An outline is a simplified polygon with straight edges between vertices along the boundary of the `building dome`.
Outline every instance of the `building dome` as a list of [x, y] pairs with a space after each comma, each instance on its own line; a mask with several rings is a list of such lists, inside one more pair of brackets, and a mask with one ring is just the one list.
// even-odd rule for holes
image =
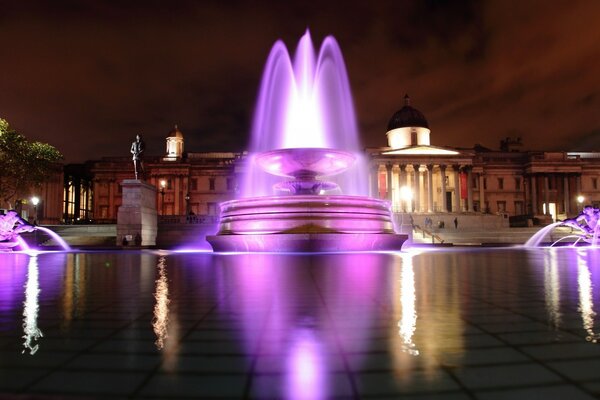
[[169, 137], [175, 138], [179, 138], [183, 139], [183, 135], [181, 131], [178, 128], [177, 124], [175, 124], [173, 129], [171, 130], [167, 136], [167, 138], [171, 138]]
[[408, 95], [404, 96], [405, 103], [404, 107], [403, 107], [393, 115], [388, 124], [387, 131], [390, 131], [399, 128], [412, 127], [410, 128], [417, 127], [416, 128], [420, 127], [429, 129], [428, 123], [425, 117], [421, 112], [410, 105], [410, 99]]

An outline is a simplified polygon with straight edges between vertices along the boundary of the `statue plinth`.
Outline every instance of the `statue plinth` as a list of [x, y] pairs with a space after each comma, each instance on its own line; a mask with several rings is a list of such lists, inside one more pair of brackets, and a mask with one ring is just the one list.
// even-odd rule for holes
[[[117, 246], [125, 246], [124, 237], [127, 242], [127, 246], [155, 246], [157, 233], [157, 208], [156, 199], [157, 191], [154, 186], [140, 180], [132, 179], [127, 179], [122, 182], [122, 205], [119, 207], [117, 217]], [[140, 235], [141, 239], [136, 244], [136, 236]]]

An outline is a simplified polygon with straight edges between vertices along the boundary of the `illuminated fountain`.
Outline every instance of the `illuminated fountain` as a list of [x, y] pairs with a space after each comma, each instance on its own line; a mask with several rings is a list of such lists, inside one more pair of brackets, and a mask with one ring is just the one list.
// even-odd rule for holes
[[18, 248], [21, 250], [29, 250], [29, 247], [25, 241], [21, 236], [22, 233], [33, 232], [37, 230], [43, 231], [52, 237], [55, 241], [59, 243], [64, 250], [68, 251], [72, 250], [63, 239], [50, 229], [38, 226], [30, 225], [20, 217], [16, 211], [10, 210], [4, 215], [0, 215], [0, 251], [12, 251]]
[[538, 247], [553, 230], [559, 227], [567, 227], [575, 231], [570, 234], [552, 242], [551, 246], [568, 240], [573, 245], [585, 244], [595, 246], [600, 246], [600, 209], [589, 206], [585, 206], [581, 213], [577, 217], [553, 223], [543, 228], [530, 238], [525, 244], [526, 247]]
[[399, 250], [408, 236], [394, 233], [390, 202], [367, 197], [367, 166], [361, 151], [347, 75], [339, 47], [333, 37], [327, 37], [316, 58], [309, 32], [299, 42], [293, 64], [283, 43], [279, 40], [272, 48], [264, 72], [254, 121], [246, 179], [242, 186], [242, 198], [222, 203], [219, 229], [216, 235], [206, 237], [215, 251], [274, 252], [315, 251], [354, 251]]

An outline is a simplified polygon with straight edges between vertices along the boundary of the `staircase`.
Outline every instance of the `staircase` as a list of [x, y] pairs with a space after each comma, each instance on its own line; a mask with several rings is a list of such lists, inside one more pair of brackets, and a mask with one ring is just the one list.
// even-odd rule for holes
[[[427, 244], [438, 243], [449, 244], [463, 246], [484, 246], [488, 245], [492, 246], [507, 245], [522, 245], [542, 227], [506, 228], [487, 229], [467, 228], [462, 229], [446, 228], [433, 228], [432, 232], [424, 231], [417, 224], [413, 230], [413, 243]], [[570, 228], [558, 227], [546, 238], [545, 242], [550, 243], [567, 236], [571, 234]]]

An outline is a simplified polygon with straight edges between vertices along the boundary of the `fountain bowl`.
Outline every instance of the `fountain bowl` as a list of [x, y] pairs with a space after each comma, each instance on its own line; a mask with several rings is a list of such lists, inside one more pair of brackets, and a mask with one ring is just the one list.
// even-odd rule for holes
[[345, 151], [335, 149], [321, 148], [287, 148], [273, 150], [261, 153], [256, 156], [255, 160], [260, 167], [266, 172], [273, 175], [291, 178], [302, 179], [315, 179], [319, 177], [336, 175], [344, 171], [353, 165], [355, 157], [352, 153]]

